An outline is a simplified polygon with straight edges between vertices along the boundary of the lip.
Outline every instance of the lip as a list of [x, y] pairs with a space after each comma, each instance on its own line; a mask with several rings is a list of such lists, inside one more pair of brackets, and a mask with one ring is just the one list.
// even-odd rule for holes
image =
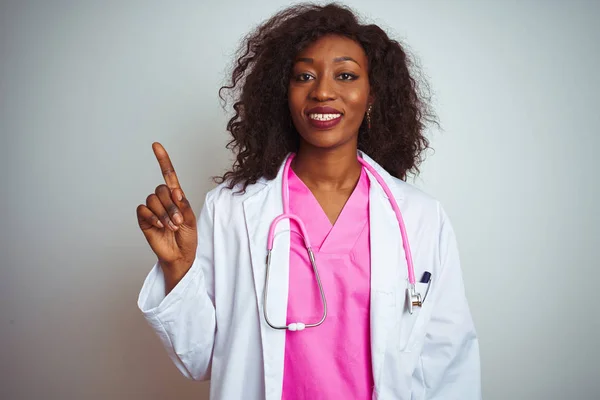
[[[320, 130], [324, 130], [329, 129], [335, 126], [340, 122], [343, 117], [343, 113], [340, 111], [334, 108], [326, 106], [318, 106], [310, 109], [306, 111], [306, 115], [309, 123], [312, 127]], [[314, 120], [309, 117], [310, 114], [340, 114], [340, 117], [332, 120], [324, 121]]]
[[306, 112], [307, 115], [312, 114], [342, 114], [342, 112], [334, 108], [327, 106], [320, 106], [309, 109]]

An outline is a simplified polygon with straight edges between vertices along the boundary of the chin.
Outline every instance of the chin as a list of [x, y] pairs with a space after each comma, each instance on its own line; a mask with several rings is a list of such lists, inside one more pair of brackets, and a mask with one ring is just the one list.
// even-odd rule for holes
[[317, 129], [309, 124], [303, 125], [302, 133], [299, 133], [303, 142], [310, 147], [324, 150], [331, 149], [335, 149], [348, 144], [354, 140], [357, 141], [357, 136], [353, 135], [348, 136], [345, 132], [352, 131], [344, 124], [340, 124], [330, 129]]
[[329, 138], [321, 137], [319, 138], [303, 136], [303, 140], [309, 147], [316, 148], [322, 150], [332, 150], [346, 145], [352, 142], [352, 138], [331, 137]]

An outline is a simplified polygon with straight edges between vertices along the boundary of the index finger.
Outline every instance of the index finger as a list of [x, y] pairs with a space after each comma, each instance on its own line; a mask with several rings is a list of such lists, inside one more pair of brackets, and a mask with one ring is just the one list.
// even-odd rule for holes
[[169, 155], [161, 144], [155, 141], [152, 146], [154, 152], [160, 166], [165, 182], [171, 191], [177, 188], [181, 188], [179, 182], [173, 166], [170, 159]]

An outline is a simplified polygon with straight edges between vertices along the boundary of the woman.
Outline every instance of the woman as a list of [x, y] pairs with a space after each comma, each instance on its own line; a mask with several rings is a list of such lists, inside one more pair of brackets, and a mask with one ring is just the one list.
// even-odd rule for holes
[[[401, 46], [375, 25], [361, 25], [349, 9], [335, 5], [298, 5], [276, 14], [245, 40], [228, 89], [233, 89], [235, 114], [228, 124], [237, 161], [218, 181], [222, 184], [208, 194], [197, 221], [166, 152], [158, 142], [152, 145], [166, 181], [137, 208], [139, 224], [158, 260], [143, 285], [137, 304], [182, 373], [193, 380], [211, 379], [211, 399], [480, 399], [478, 343], [464, 292], [456, 244], [451, 225], [438, 202], [403, 181], [416, 168], [429, 144], [423, 134], [424, 124], [433, 120], [409, 72], [409, 61]], [[298, 217], [304, 224], [284, 218], [269, 233], [273, 221], [284, 212]], [[315, 266], [305, 246], [304, 238], [309, 238]], [[273, 237], [274, 249], [266, 251]], [[394, 212], [397, 203], [401, 216]]]

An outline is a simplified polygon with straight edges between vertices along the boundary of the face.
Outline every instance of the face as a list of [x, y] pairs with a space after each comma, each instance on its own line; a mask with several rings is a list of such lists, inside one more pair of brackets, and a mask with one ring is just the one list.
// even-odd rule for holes
[[343, 36], [329, 35], [319, 39], [297, 54], [290, 79], [288, 94], [288, 102], [293, 122], [301, 137], [301, 147], [313, 147], [325, 149], [331, 149], [343, 146], [357, 146], [358, 131], [369, 105], [372, 101], [368, 76], [368, 61], [365, 52], [357, 42]]

